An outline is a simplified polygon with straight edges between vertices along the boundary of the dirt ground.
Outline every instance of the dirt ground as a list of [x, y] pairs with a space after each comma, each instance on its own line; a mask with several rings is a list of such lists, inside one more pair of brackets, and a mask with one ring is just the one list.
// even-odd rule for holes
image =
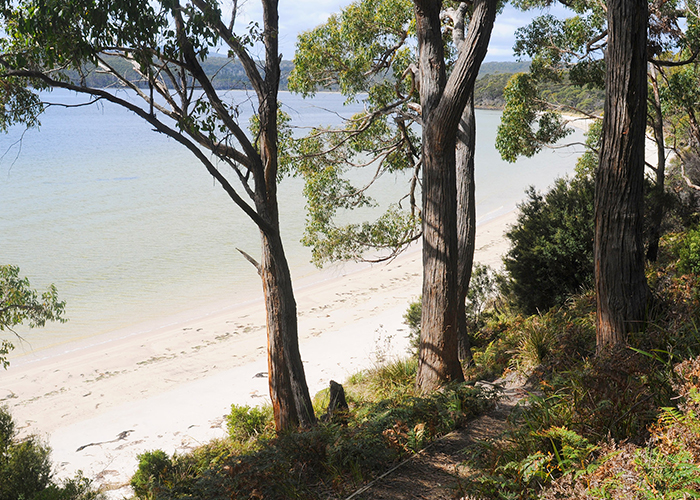
[[495, 382], [503, 388], [503, 394], [497, 404], [490, 411], [459, 429], [434, 442], [420, 453], [413, 456], [397, 467], [343, 500], [442, 500], [469, 499], [468, 493], [461, 487], [460, 478], [466, 477], [468, 470], [467, 460], [470, 446], [479, 441], [499, 436], [507, 427], [509, 414], [527, 392], [522, 381], [514, 373]]

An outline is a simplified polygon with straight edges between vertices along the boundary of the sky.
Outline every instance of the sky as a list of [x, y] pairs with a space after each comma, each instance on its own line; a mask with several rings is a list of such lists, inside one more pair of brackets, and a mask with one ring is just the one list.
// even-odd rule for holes
[[[293, 58], [296, 39], [298, 33], [312, 29], [325, 21], [333, 13], [339, 12], [344, 7], [350, 4], [353, 0], [279, 0], [280, 22], [280, 51], [286, 61]], [[516, 61], [512, 49], [515, 39], [514, 33], [517, 28], [527, 25], [533, 17], [540, 14], [539, 10], [523, 13], [508, 4], [497, 18], [495, 23], [487, 56], [485, 61]], [[258, 0], [239, 0], [239, 13], [236, 25], [240, 27], [247, 26], [251, 20], [261, 20], [261, 8]], [[563, 13], [563, 7], [554, 7], [552, 13], [556, 15]]]

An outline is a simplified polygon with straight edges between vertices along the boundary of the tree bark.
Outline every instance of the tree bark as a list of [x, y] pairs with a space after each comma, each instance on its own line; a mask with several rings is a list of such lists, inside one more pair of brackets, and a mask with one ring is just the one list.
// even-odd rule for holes
[[457, 353], [459, 305], [458, 275], [456, 158], [455, 151], [457, 130], [462, 113], [472, 92], [479, 67], [486, 53], [496, 11], [496, 0], [477, 0], [474, 4], [468, 35], [460, 48], [459, 55], [448, 81], [446, 75], [440, 17], [442, 2], [427, 0], [414, 0], [419, 51], [419, 69], [421, 104], [423, 125], [422, 146], [423, 202], [422, 222], [423, 234], [423, 274], [421, 336], [419, 350], [419, 365], [416, 380], [416, 387], [423, 392], [433, 390], [445, 382], [464, 380]]
[[476, 225], [475, 186], [474, 174], [475, 170], [474, 158], [476, 143], [476, 128], [473, 95], [473, 91], [461, 117], [457, 135], [456, 157], [457, 185], [457, 228], [458, 250], [458, 289], [459, 293], [458, 332], [458, 356], [461, 361], [471, 361], [470, 345], [467, 328], [465, 302], [469, 288], [473, 265], [475, 245]]
[[274, 412], [275, 425], [278, 432], [295, 429], [299, 427], [311, 427], [315, 422], [315, 417], [308, 389], [298, 344], [297, 315], [296, 304], [293, 293], [291, 277], [279, 235], [271, 237], [262, 233], [263, 246], [261, 270], [267, 318], [269, 390]]
[[419, 350], [419, 365], [416, 380], [417, 387], [423, 391], [435, 390], [443, 382], [463, 379], [463, 373], [457, 355], [457, 328], [458, 300], [456, 274], [457, 251], [456, 222], [455, 133], [444, 129], [435, 112], [446, 84], [446, 76], [440, 18], [441, 2], [429, 1], [416, 1], [416, 15], [419, 52], [420, 92], [423, 125], [422, 132], [422, 190], [423, 270], [421, 331]]
[[606, 61], [606, 95], [599, 168], [596, 179], [595, 234], [594, 252], [597, 301], [597, 350], [599, 355], [626, 342], [626, 334], [641, 327], [645, 317], [648, 293], [644, 272], [644, 253], [642, 233], [644, 154], [647, 97], [646, 60], [647, 0], [612, 0], [607, 2], [608, 34]]

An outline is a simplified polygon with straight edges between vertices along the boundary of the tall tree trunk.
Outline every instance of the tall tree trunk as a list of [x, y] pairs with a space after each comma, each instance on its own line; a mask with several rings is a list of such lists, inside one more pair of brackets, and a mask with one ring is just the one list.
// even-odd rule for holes
[[457, 258], [455, 149], [456, 135], [454, 130], [446, 130], [435, 111], [443, 94], [446, 78], [440, 16], [441, 2], [429, 1], [416, 1], [416, 14], [419, 51], [420, 93], [423, 125], [422, 130], [422, 189], [423, 273], [421, 332], [419, 351], [419, 363], [416, 384], [423, 391], [433, 390], [446, 381], [463, 380], [463, 375], [457, 354], [457, 333], [458, 301], [456, 268]]
[[644, 322], [648, 293], [644, 270], [644, 253], [642, 233], [644, 154], [647, 95], [646, 64], [647, 0], [611, 0], [607, 2], [608, 36], [606, 59], [606, 97], [599, 167], [596, 180], [595, 227], [594, 258], [597, 299], [597, 350], [600, 354], [624, 343], [628, 332], [640, 328]]
[[496, 0], [475, 0], [468, 33], [448, 81], [446, 77], [440, 17], [441, 3], [433, 0], [414, 0], [419, 51], [420, 90], [423, 125], [422, 161], [423, 177], [423, 272], [421, 336], [416, 384], [421, 391], [430, 391], [445, 382], [463, 380], [463, 375], [457, 354], [459, 306], [458, 276], [456, 159], [455, 152], [457, 130], [462, 113], [472, 93], [477, 74], [486, 52], [496, 13]]
[[653, 94], [651, 102], [654, 110], [654, 115], [652, 118], [652, 126], [657, 153], [656, 179], [652, 195], [652, 206], [649, 219], [650, 221], [649, 238], [646, 256], [647, 260], [651, 262], [655, 262], [657, 258], [661, 229], [664, 213], [665, 175], [665, 167], [666, 157], [664, 137], [663, 117], [661, 105], [661, 101], [658, 84], [658, 72], [656, 66], [652, 64], [650, 78]]
[[461, 361], [471, 360], [471, 351], [467, 328], [465, 302], [469, 288], [472, 271], [475, 246], [476, 224], [475, 189], [474, 173], [475, 169], [474, 158], [476, 143], [476, 130], [473, 91], [461, 117], [457, 135], [456, 157], [457, 187], [457, 228], [458, 250], [458, 288], [459, 292], [458, 331], [458, 356]]
[[264, 39], [266, 56], [265, 60], [264, 95], [258, 95], [259, 103], [260, 132], [259, 145], [263, 178], [256, 178], [256, 204], [258, 212], [273, 230], [261, 231], [262, 245], [261, 271], [267, 316], [269, 389], [273, 408], [276, 428], [278, 432], [312, 425], [316, 422], [298, 344], [298, 327], [296, 306], [289, 267], [285, 255], [279, 230], [279, 213], [277, 197], [278, 148], [278, 128], [277, 119], [280, 70], [280, 58], [278, 50], [278, 0], [263, 0], [265, 35]]

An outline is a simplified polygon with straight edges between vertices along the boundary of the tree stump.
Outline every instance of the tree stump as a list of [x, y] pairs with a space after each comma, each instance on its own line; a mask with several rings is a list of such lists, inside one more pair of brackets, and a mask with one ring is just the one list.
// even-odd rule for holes
[[330, 392], [329, 403], [326, 412], [322, 417], [322, 421], [345, 421], [346, 419], [349, 408], [346, 400], [343, 386], [332, 380], [330, 382]]

